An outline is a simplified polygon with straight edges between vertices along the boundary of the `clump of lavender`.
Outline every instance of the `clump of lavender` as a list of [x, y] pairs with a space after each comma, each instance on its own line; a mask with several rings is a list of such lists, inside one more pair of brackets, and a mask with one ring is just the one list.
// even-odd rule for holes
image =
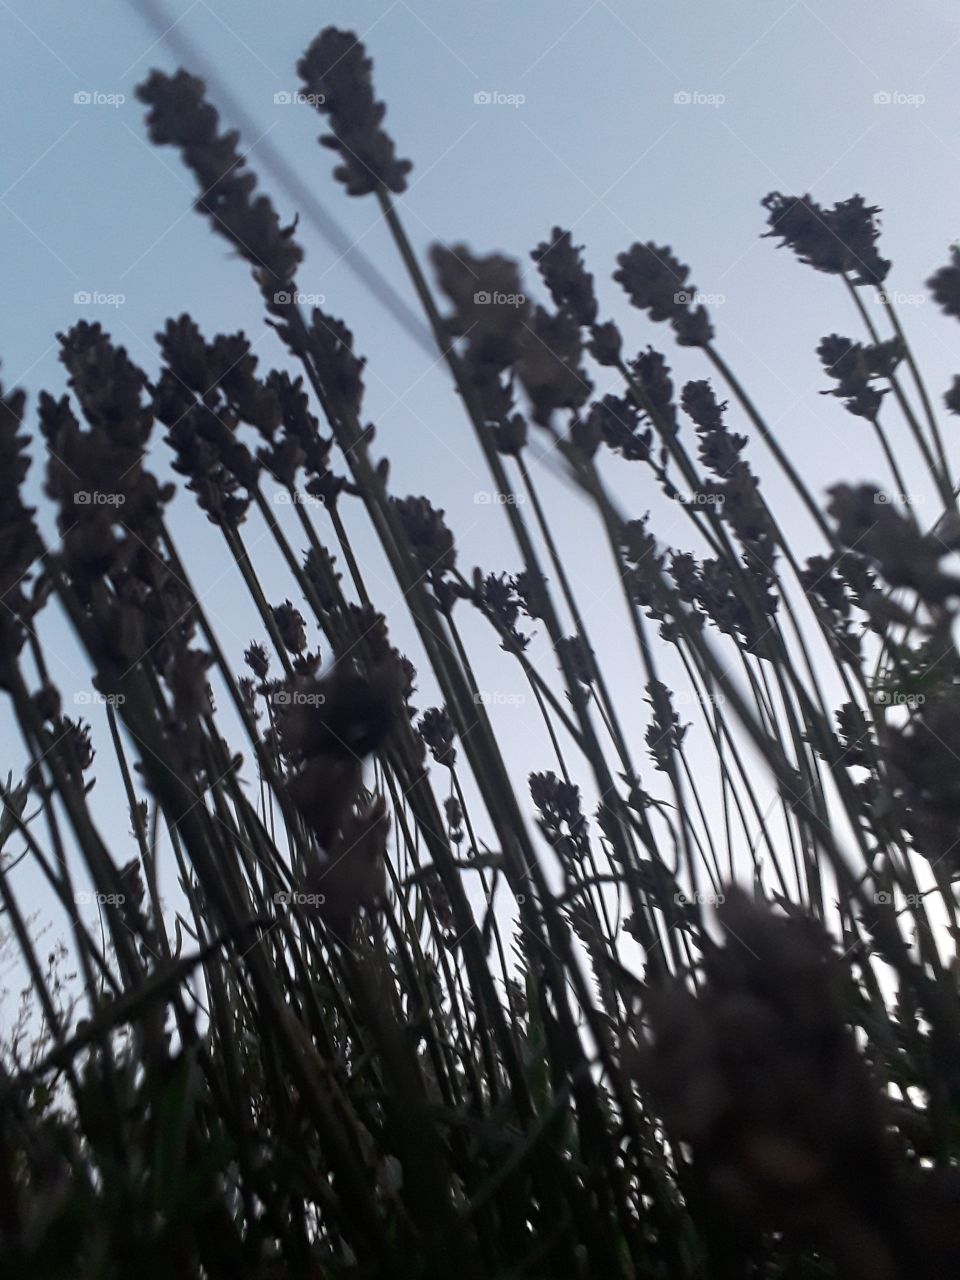
[[[166, 320], [157, 336], [159, 372], [148, 376], [100, 326], [82, 321], [60, 337], [67, 395], [0, 393], [7, 464], [0, 524], [0, 681], [24, 745], [24, 781], [1, 788], [0, 943], [16, 942], [43, 1018], [35, 1053], [0, 1051], [0, 1268], [13, 1275], [77, 1275], [334, 1276], [765, 1277], [812, 1274], [875, 1280], [958, 1273], [957, 858], [958, 523], [953, 471], [934, 407], [890, 297], [881, 290], [883, 332], [861, 303], [893, 270], [880, 251], [878, 209], [858, 195], [831, 206], [775, 192], [765, 198], [769, 234], [847, 291], [866, 323], [862, 338], [827, 334], [817, 348], [830, 410], [850, 413], [877, 442], [897, 495], [877, 481], [837, 482], [821, 497], [734, 371], [686, 266], [671, 248], [640, 240], [620, 253], [613, 275], [632, 307], [623, 323], [603, 316], [596, 270], [569, 230], [554, 225], [531, 252], [536, 278], [505, 252], [436, 245], [423, 268], [395, 203], [411, 169], [387, 133], [366, 50], [354, 34], [327, 27], [297, 64], [347, 194], [375, 198], [454, 386], [512, 546], [512, 564], [463, 567], [465, 514], [440, 493], [398, 494], [365, 400], [366, 360], [347, 319], [298, 303], [302, 254], [194, 75], [153, 72], [139, 89], [153, 142], [177, 146], [198, 184], [197, 209], [253, 270], [271, 334], [204, 334], [188, 312]], [[247, 628], [240, 639], [196, 591], [167, 466], [223, 542]], [[37, 954], [22, 867], [42, 877], [65, 912], [83, 1017], [64, 1000], [54, 953]], [[91, 690], [64, 689], [48, 600], [75, 629]], [[45, 489], [59, 541], [24, 498], [33, 435], [46, 446]], [[604, 557], [584, 583], [565, 550], [592, 518]], [[960, 316], [957, 252], [929, 283], [947, 316]], [[931, 519], [904, 501], [916, 483], [938, 498]], [[656, 333], [684, 348], [682, 378]], [[959, 374], [942, 403], [960, 410]]]

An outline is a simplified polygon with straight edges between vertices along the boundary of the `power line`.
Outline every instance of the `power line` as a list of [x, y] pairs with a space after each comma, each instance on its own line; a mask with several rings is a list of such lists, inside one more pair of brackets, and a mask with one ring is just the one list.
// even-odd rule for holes
[[[309, 221], [348, 267], [431, 358], [436, 356], [435, 342], [427, 326], [312, 192], [293, 167], [267, 137], [263, 135], [257, 144], [258, 162], [285, 191], [305, 220]], [[212, 92], [218, 106], [233, 118], [243, 134], [253, 138], [260, 136], [259, 127], [212, 67], [170, 21], [160, 0], [134, 0], [134, 5], [157, 36], [189, 69], [195, 68]]]

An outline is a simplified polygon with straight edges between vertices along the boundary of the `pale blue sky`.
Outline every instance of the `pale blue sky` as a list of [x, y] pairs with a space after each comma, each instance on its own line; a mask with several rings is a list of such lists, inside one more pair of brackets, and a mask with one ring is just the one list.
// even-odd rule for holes
[[[255, 172], [262, 137], [279, 147], [346, 232], [411, 297], [372, 199], [348, 199], [331, 177], [332, 155], [314, 143], [322, 121], [307, 107], [275, 104], [274, 94], [296, 89], [295, 61], [320, 28], [329, 23], [358, 30], [374, 59], [377, 91], [388, 102], [387, 128], [415, 168], [400, 210], [419, 251], [438, 239], [526, 257], [555, 224], [572, 228], [597, 279], [602, 312], [621, 319], [633, 351], [651, 342], [665, 350], [678, 382], [707, 372], [697, 352], [676, 352], [663, 330], [629, 309], [609, 277], [617, 254], [639, 238], [672, 245], [702, 292], [723, 296], [713, 313], [722, 347], [813, 487], [882, 475], [868, 430], [818, 393], [827, 385], [813, 349], [825, 333], [862, 334], [840, 284], [815, 274], [766, 239], [760, 198], [771, 189], [811, 193], [826, 204], [858, 192], [884, 209], [882, 252], [896, 263], [888, 287], [905, 297], [900, 313], [938, 397], [958, 368], [957, 328], [921, 298], [924, 282], [960, 236], [960, 100], [955, 89], [960, 58], [960, 11], [940, 0], [912, 4], [767, 0], [647, 3], [624, 0], [384, 0], [337, 3], [170, 0], [162, 5], [176, 29], [219, 74], [259, 129], [243, 139]], [[265, 369], [284, 355], [265, 330], [247, 269], [191, 210], [194, 186], [174, 152], [149, 145], [133, 89], [152, 68], [178, 65], [131, 1], [0, 0], [5, 144], [0, 160], [0, 239], [6, 296], [0, 335], [3, 381], [37, 391], [64, 387], [53, 335], [82, 317], [98, 319], [150, 373], [157, 369], [152, 336], [168, 317], [188, 309], [208, 334], [242, 328], [257, 338]], [[351, 274], [310, 224], [298, 233], [308, 253], [299, 286], [326, 296], [326, 309], [346, 319], [368, 359], [366, 417], [376, 422], [396, 492], [425, 492], [452, 513], [464, 567], [518, 568], [501, 513], [472, 499], [486, 484], [464, 420], [444, 376]], [[241, 604], [217, 535], [181, 494], [175, 507], [193, 577], [234, 658], [257, 631]], [[544, 486], [560, 505], [563, 546], [609, 663], [619, 663], [617, 593], [597, 571], [600, 544], [585, 510], [548, 477]], [[520, 731], [509, 747], [518, 768], [550, 767], [538, 730], [514, 715]], [[84, 666], [67, 636], [50, 634], [55, 668], [66, 690], [84, 688]], [[659, 501], [647, 473], [622, 470], [621, 493], [636, 514]], [[794, 506], [757, 443], [751, 454], [768, 492], [788, 516]], [[398, 598], [371, 547], [367, 566], [388, 614]], [[678, 515], [661, 507], [660, 533], [686, 541]], [[125, 296], [121, 306], [74, 304], [80, 292]], [[475, 103], [477, 92], [524, 96], [521, 105]], [[289, 197], [263, 176], [284, 218], [297, 212]], [[74, 102], [77, 93], [126, 97], [122, 105]], [[509, 680], [493, 656], [480, 662], [491, 681]], [[643, 706], [636, 677], [624, 695], [627, 710]], [[97, 805], [116, 795], [102, 785]], [[290, 589], [277, 577], [276, 601]]]

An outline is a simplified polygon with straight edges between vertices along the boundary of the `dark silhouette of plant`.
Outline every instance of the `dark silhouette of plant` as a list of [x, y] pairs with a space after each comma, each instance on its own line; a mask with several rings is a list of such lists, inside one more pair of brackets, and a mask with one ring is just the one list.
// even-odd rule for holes
[[[722, 352], [707, 308], [672, 249], [638, 242], [620, 254], [614, 278], [653, 327], [636, 334], [605, 318], [581, 248], [558, 226], [531, 253], [546, 296], [528, 298], [518, 261], [456, 245], [432, 250], [433, 287], [395, 205], [412, 164], [397, 157], [361, 42], [330, 27], [298, 65], [347, 194], [376, 199], [488, 469], [490, 518], [505, 520], [517, 548], [516, 568], [465, 567], [455, 539], [459, 514], [428, 496], [396, 494], [364, 410], [364, 358], [345, 320], [300, 304], [297, 227], [283, 225], [195, 76], [153, 72], [139, 90], [153, 143], [178, 147], [199, 188], [196, 207], [252, 271], [283, 367], [263, 371], [245, 333], [208, 335], [185, 313], [158, 333], [159, 372], [148, 376], [100, 326], [82, 321], [58, 337], [70, 395], [0, 396], [6, 462], [0, 518], [0, 677], [31, 758], [22, 786], [3, 788], [0, 901], [43, 1020], [28, 1054], [23, 1023], [0, 1054], [0, 1261], [5, 1275], [37, 1277], [395, 1277], [940, 1278], [960, 1270], [960, 1007], [956, 977], [958, 578], [948, 558], [960, 545], [953, 476], [933, 407], [884, 284], [877, 209], [856, 195], [828, 210], [808, 196], [767, 195], [770, 231], [803, 262], [840, 279], [866, 324], [863, 340], [828, 334], [817, 348], [829, 394], [877, 434], [895, 488], [837, 483], [820, 503]], [[637, 678], [616, 688], [597, 655], [598, 622], [575, 587], [530, 445], [543, 440], [605, 537]], [[234, 671], [167, 520], [174, 487], [155, 472], [164, 452], [227, 549], [260, 626]], [[86, 653], [105, 732], [66, 715], [44, 640], [54, 609], [66, 614]], [[70, 919], [69, 947], [41, 960], [17, 878], [24, 859], [44, 875]], [[690, 540], [668, 546], [653, 512], [623, 510], [610, 479], [624, 465], [648, 468], [659, 510], [678, 514]], [[94, 753], [126, 798], [130, 833], [101, 831], [89, 805]], [[48, 546], [22, 493], [36, 434], [46, 445], [45, 491], [61, 540]], [[376, 535], [403, 606], [366, 575], [347, 526], [363, 517]], [[546, 731], [524, 781], [511, 775], [504, 749], [512, 719]], [[763, 483], [765, 449], [792, 489], [802, 520], [791, 538]], [[486, 627], [516, 674], [509, 689], [485, 687], [474, 659]], [[665, 333], [704, 367], [682, 385], [652, 338]], [[957, 252], [929, 284], [947, 315], [957, 316]], [[282, 588], [257, 570], [251, 551], [268, 536], [288, 571]], [[411, 618], [413, 661], [395, 647], [399, 607]], [[876, 289], [890, 333], [880, 335], [861, 297]], [[77, 1010], [59, 973], [68, 953], [76, 972]], [[938, 507], [924, 522], [906, 480]], [[99, 906], [100, 931], [83, 924], [81, 903]]]

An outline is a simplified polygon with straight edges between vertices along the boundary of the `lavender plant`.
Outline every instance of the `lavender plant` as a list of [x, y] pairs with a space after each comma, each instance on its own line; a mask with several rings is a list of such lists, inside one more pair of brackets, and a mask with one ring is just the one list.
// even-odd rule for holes
[[[930, 523], [879, 486], [836, 484], [821, 502], [736, 374], [685, 266], [669, 247], [636, 243], [620, 254], [614, 278], [643, 318], [628, 332], [602, 314], [581, 250], [559, 226], [532, 250], [542, 300], [527, 300], [517, 260], [439, 244], [420, 262], [395, 204], [411, 168], [386, 132], [365, 49], [352, 33], [325, 29], [297, 65], [347, 195], [376, 200], [482, 456], [516, 549], [516, 566], [463, 566], [442, 495], [399, 495], [364, 412], [364, 356], [345, 320], [299, 304], [303, 255], [193, 75], [152, 73], [139, 89], [152, 142], [176, 148], [198, 184], [197, 211], [248, 265], [276, 339], [277, 367], [264, 372], [247, 334], [205, 335], [187, 313], [158, 332], [159, 373], [148, 376], [100, 326], [82, 321], [58, 337], [70, 394], [2, 395], [0, 679], [31, 761], [22, 785], [3, 788], [0, 896], [43, 1020], [33, 1053], [7, 1044], [0, 1065], [0, 1254], [6, 1275], [41, 1277], [449, 1277], [943, 1277], [960, 1265], [960, 1002], [957, 989], [959, 578], [948, 559], [960, 543], [953, 477], [937, 413], [889, 296], [876, 209], [857, 196], [826, 209], [809, 196], [767, 195], [768, 234], [843, 288], [865, 324], [861, 338], [823, 337], [824, 389], [878, 437], [896, 497], [924, 484], [939, 504]], [[642, 703], [601, 668], [592, 618], [566, 566], [536, 444], [541, 442], [605, 539]], [[240, 670], [233, 669], [167, 517], [175, 488], [156, 469], [164, 455], [222, 540], [257, 622]], [[476, 668], [478, 635], [514, 662], [551, 747], [519, 784]], [[64, 711], [44, 639], [60, 614], [76, 631], [107, 714], [103, 742]], [[19, 877], [27, 864], [44, 877], [64, 908], [79, 1005], [39, 954]], [[129, 833], [103, 830], [91, 809], [94, 745], [128, 807]], [[689, 536], [670, 546], [652, 513], [625, 507], [620, 476], [636, 467]], [[363, 519], [377, 539], [406, 614], [380, 600], [348, 531]], [[44, 488], [61, 539], [49, 545], [25, 496], [30, 443], [46, 445]], [[790, 484], [806, 522], [789, 538], [760, 481], [770, 462]], [[947, 316], [960, 316], [960, 252], [928, 284]], [[677, 386], [660, 335], [697, 356], [701, 375]], [[289, 573], [282, 589], [258, 570], [252, 552], [267, 537]], [[83, 892], [101, 906], [99, 934], [75, 912]], [[862, 300], [873, 289], [884, 305], [882, 333]], [[530, 655], [534, 630], [548, 643], [549, 663]], [[943, 403], [960, 413], [960, 374]]]

